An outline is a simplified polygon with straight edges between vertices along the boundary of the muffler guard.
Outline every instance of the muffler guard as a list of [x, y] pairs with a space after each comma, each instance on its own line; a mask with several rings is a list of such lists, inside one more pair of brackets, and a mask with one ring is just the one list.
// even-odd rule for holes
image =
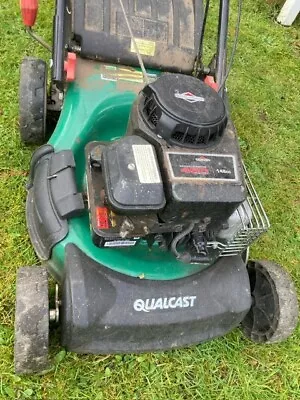
[[215, 265], [204, 271], [183, 279], [168, 281], [158, 281], [133, 278], [113, 271], [99, 264], [85, 255], [75, 245], [69, 244], [66, 249], [65, 272], [63, 287], [61, 316], [62, 322], [62, 345], [72, 352], [102, 354], [153, 351], [181, 347], [202, 342], [223, 335], [238, 325], [249, 311], [251, 304], [249, 280], [245, 264], [239, 256], [219, 259]]

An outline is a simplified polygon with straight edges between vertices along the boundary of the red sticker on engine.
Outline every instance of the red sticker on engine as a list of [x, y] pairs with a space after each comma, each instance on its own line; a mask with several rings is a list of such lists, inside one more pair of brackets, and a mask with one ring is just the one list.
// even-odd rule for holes
[[96, 220], [97, 228], [100, 229], [109, 229], [109, 225], [108, 210], [106, 207], [96, 207]]
[[187, 166], [189, 167], [183, 167], [179, 170], [184, 174], [201, 175], [207, 175], [209, 174], [209, 170], [207, 167], [201, 166], [197, 166], [193, 167]]

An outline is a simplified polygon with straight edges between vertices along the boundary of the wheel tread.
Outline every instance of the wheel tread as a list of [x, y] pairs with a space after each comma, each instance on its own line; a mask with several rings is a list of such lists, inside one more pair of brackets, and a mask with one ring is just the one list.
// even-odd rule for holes
[[41, 373], [49, 368], [48, 359], [49, 333], [49, 312], [48, 289], [48, 280], [47, 269], [40, 267], [23, 267], [18, 270], [16, 286], [16, 307], [15, 330], [15, 344], [14, 348], [15, 358], [15, 373], [20, 374]]
[[21, 141], [25, 144], [41, 144], [45, 141], [46, 127], [46, 111], [47, 93], [46, 89], [47, 81], [47, 67], [45, 61], [31, 57], [27, 57], [23, 59], [20, 70], [19, 104], [19, 112], [20, 116], [19, 120], [20, 124], [20, 129]]
[[[242, 323], [242, 328], [246, 336], [250, 338], [252, 341], [260, 343], [276, 343], [281, 342], [291, 336], [296, 327], [298, 322], [299, 308], [296, 289], [294, 284], [289, 274], [278, 264], [271, 261], [263, 260], [255, 260], [248, 263], [250, 270], [253, 270], [253, 266], [257, 270], [263, 271], [265, 276], [269, 279], [276, 294], [274, 299], [275, 303], [275, 311], [277, 314], [268, 331], [264, 332], [253, 331], [250, 325], [249, 327], [247, 316]], [[254, 298], [255, 296], [255, 288], [254, 290]]]

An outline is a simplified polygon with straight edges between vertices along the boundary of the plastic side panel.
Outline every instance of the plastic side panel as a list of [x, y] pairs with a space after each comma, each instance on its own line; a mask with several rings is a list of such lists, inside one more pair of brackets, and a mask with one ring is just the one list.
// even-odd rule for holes
[[[52, 152], [44, 155], [42, 146], [33, 156], [33, 160], [30, 173], [31, 180], [27, 198], [26, 209], [26, 216], [29, 233], [32, 243], [38, 256], [42, 260], [46, 260], [50, 258], [52, 247], [67, 236], [69, 229], [67, 219], [78, 214], [84, 210], [84, 205], [81, 194], [77, 193], [74, 170], [75, 168], [75, 162], [72, 152], [68, 150], [57, 153]], [[40, 154], [41, 158], [37, 159]], [[46, 149], [50, 146], [46, 145]]]
[[90, 259], [74, 245], [68, 245], [66, 249], [65, 276], [63, 287], [62, 314], [63, 345], [72, 351], [82, 353], [100, 353], [105, 354], [121, 352], [137, 352], [152, 351], [180, 347], [201, 342], [224, 334], [238, 325], [248, 312], [251, 302], [248, 274], [245, 265], [240, 257], [229, 258], [218, 261], [213, 267], [189, 277], [172, 281], [157, 281], [134, 278], [117, 273], [102, 266]]
[[50, 257], [52, 247], [66, 236], [68, 232], [68, 225], [67, 221], [60, 218], [53, 206], [49, 192], [49, 182], [47, 178], [48, 175], [49, 161], [50, 156], [43, 159], [38, 165], [38, 167], [35, 172], [35, 178], [33, 187], [28, 192], [26, 207], [26, 216], [29, 233], [32, 244], [38, 256], [42, 260], [46, 260]]

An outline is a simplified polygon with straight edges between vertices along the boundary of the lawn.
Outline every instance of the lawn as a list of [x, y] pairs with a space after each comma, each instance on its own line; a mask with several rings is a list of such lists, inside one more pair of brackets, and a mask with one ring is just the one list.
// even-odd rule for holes
[[[26, 193], [24, 188], [32, 149], [25, 148], [20, 143], [18, 133], [18, 77], [20, 60], [26, 55], [35, 55], [48, 58], [48, 54], [26, 36], [20, 21], [17, 0], [11, 2], [0, 0], [0, 41], [1, 45], [0, 82], [1, 91], [0, 104], [0, 297], [0, 398], [27, 399], [163, 400], [222, 399], [300, 399], [300, 329], [285, 343], [267, 346], [251, 344], [238, 329], [224, 337], [199, 346], [157, 354], [116, 356], [81, 356], [67, 353], [59, 348], [57, 339], [51, 348], [51, 355], [54, 365], [53, 370], [45, 376], [15, 377], [13, 367], [13, 331], [15, 278], [17, 267], [24, 265], [31, 265], [38, 262], [30, 244], [25, 225], [24, 206]], [[253, 0], [245, 2], [238, 52], [228, 84], [233, 118], [239, 132], [241, 146], [245, 161], [272, 223], [270, 231], [251, 250], [251, 256], [276, 260], [288, 269], [300, 290], [300, 101], [300, 37], [299, 22], [290, 28], [281, 27], [274, 22], [275, 8], [266, 4], [266, 0]], [[50, 41], [53, 1], [42, 0], [38, 20], [38, 31]], [[208, 48], [213, 42], [212, 37], [207, 43]], [[236, 0], [231, 3], [236, 9]], [[231, 38], [235, 31], [231, 28]], [[208, 32], [213, 33], [211, 26]]]

